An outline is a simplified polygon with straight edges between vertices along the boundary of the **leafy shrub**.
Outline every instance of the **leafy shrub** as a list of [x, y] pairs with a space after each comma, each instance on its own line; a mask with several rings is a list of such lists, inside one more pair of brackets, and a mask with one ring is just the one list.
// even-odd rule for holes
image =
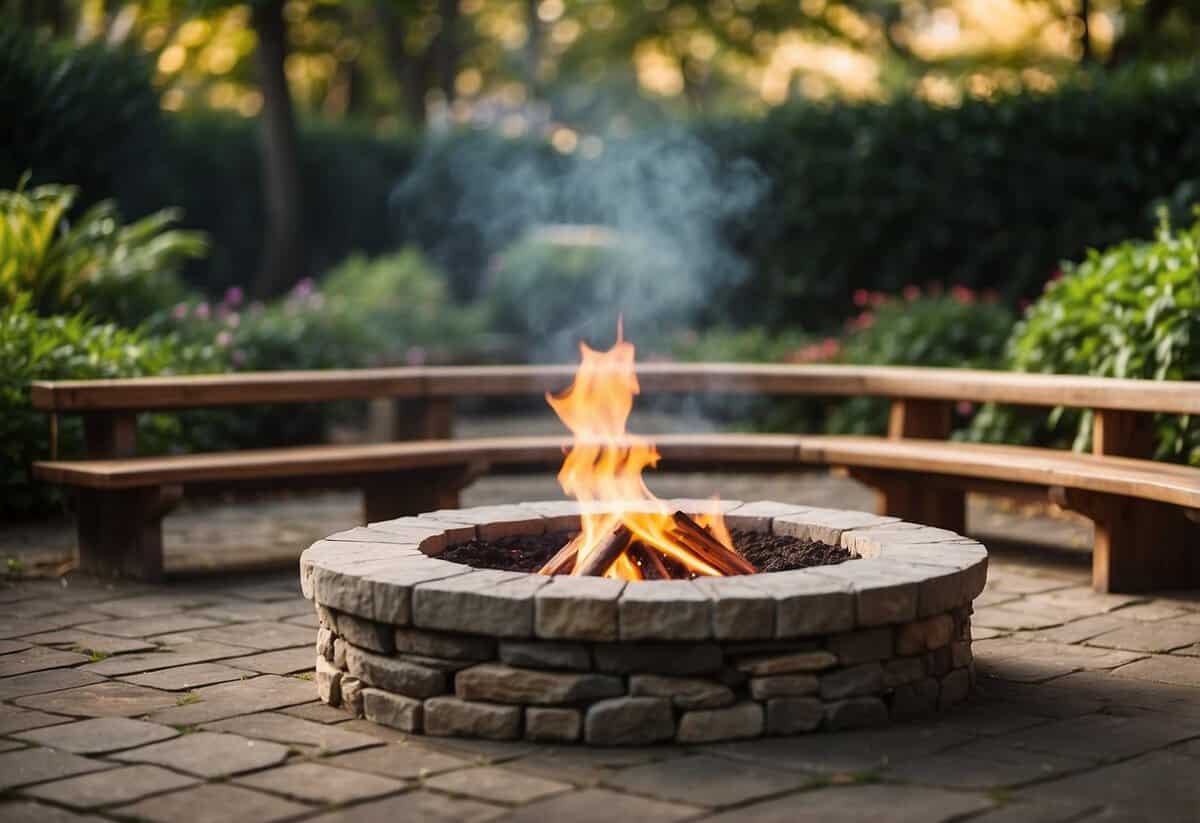
[[67, 218], [79, 192], [72, 186], [44, 185], [26, 191], [23, 180], [15, 191], [0, 191], [0, 297], [13, 304], [22, 293], [30, 296], [32, 308], [43, 314], [74, 313], [85, 309], [96, 318], [133, 326], [178, 300], [184, 292], [174, 270], [184, 258], [202, 256], [206, 247], [200, 234], [168, 229], [177, 217], [173, 211], [161, 211], [128, 225], [122, 224], [112, 201], [103, 201], [90, 208], [73, 223]]
[[[51, 425], [47, 415], [31, 408], [29, 392], [30, 381], [57, 379], [101, 379], [218, 370], [221, 364], [209, 348], [184, 346], [172, 338], [156, 338], [137, 331], [124, 330], [110, 324], [98, 324], [81, 315], [40, 317], [31, 310], [25, 297], [0, 308], [0, 515], [6, 517], [29, 516], [52, 510], [60, 501], [59, 490], [32, 482], [30, 474], [31, 462], [51, 456]], [[139, 422], [140, 443], [150, 452], [173, 451], [183, 433], [174, 418], [158, 415], [143, 417]], [[65, 459], [81, 455], [83, 434], [77, 416], [60, 418], [58, 454]]]
[[[924, 293], [917, 287], [909, 285], [898, 298], [864, 290], [856, 291], [852, 300], [861, 312], [849, 322], [849, 330], [842, 343], [838, 357], [841, 362], [863, 365], [887, 365], [994, 369], [1002, 367], [1005, 345], [1015, 320], [1012, 312], [991, 293], [980, 295], [965, 286], [955, 286], [946, 293], [937, 285]], [[887, 400], [863, 397], [849, 399], [832, 409], [826, 421], [827, 430], [839, 433], [880, 433], [886, 431]], [[970, 404], [963, 404], [958, 410], [959, 421], [964, 422], [975, 410]]]
[[[1044, 295], [1027, 310], [1008, 343], [1008, 366], [1019, 371], [1163, 380], [1200, 380], [1200, 213], [1198, 209], [1196, 222], [1189, 228], [1173, 231], [1164, 213], [1153, 241], [1126, 241], [1102, 251], [1090, 250], [1084, 262], [1063, 264], [1062, 276], [1047, 284]], [[980, 414], [973, 431], [978, 438], [1055, 440], [1074, 435], [1075, 448], [1086, 449], [1091, 440], [1091, 413], [1059, 409], [1030, 429], [1010, 413], [990, 408]], [[1200, 464], [1200, 425], [1193, 418], [1161, 415], [1157, 419], [1157, 458]]]

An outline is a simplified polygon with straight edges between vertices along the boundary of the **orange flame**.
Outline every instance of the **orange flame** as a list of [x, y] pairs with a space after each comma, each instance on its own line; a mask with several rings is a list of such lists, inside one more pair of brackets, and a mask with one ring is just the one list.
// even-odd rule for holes
[[[672, 535], [675, 529], [671, 510], [648, 489], [642, 478], [643, 470], [657, 466], [660, 455], [652, 442], [625, 430], [635, 397], [640, 390], [634, 367], [635, 345], [624, 340], [620, 324], [617, 341], [609, 351], [600, 352], [580, 343], [582, 360], [572, 385], [558, 395], [547, 394], [546, 400], [573, 435], [572, 446], [566, 455], [557, 479], [563, 490], [583, 504], [581, 531], [572, 541], [576, 551], [573, 573], [577, 573], [582, 563], [619, 524], [625, 524], [636, 540], [683, 566], [689, 577], [700, 575], [720, 576], [722, 572], [700, 558]], [[732, 541], [715, 500], [712, 512], [694, 518], [699, 525], [705, 526], [726, 549], [732, 551]], [[604, 576], [629, 580], [644, 579], [641, 567], [627, 554], [621, 555], [608, 569]]]

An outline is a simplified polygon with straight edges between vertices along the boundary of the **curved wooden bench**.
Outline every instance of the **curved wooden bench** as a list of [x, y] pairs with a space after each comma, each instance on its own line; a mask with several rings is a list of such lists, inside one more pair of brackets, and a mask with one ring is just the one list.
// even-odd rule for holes
[[[1200, 529], [1189, 517], [1200, 511], [1200, 469], [1149, 461], [1151, 413], [1200, 414], [1200, 387], [1195, 384], [916, 368], [710, 364], [647, 364], [638, 368], [643, 393], [719, 393], [765, 395], [884, 396], [892, 399], [888, 437], [732, 434], [667, 435], [655, 437], [667, 468], [731, 471], [778, 470], [814, 465], [840, 466], [879, 491], [882, 512], [963, 531], [966, 491], [1046, 497], [1089, 516], [1095, 523], [1094, 586], [1103, 591], [1129, 591], [1200, 584]], [[451, 438], [453, 401], [461, 397], [533, 394], [561, 389], [574, 374], [574, 366], [520, 367], [463, 367], [272, 373], [33, 384], [34, 404], [51, 412], [84, 414], [89, 460], [38, 462], [36, 476], [77, 488], [81, 566], [93, 572], [155, 578], [161, 574], [161, 518], [184, 490], [249, 486], [345, 486], [362, 488], [367, 521], [457, 504], [458, 488], [485, 471], [551, 470], [560, 464], [566, 437]], [[165, 457], [135, 457], [134, 412], [144, 410], [383, 397], [397, 400], [396, 435], [415, 439], [350, 446], [316, 446]], [[1029, 405], [1066, 405], [1094, 409], [1097, 422], [1092, 455], [1022, 447], [948, 442], [954, 402], [961, 400]]]

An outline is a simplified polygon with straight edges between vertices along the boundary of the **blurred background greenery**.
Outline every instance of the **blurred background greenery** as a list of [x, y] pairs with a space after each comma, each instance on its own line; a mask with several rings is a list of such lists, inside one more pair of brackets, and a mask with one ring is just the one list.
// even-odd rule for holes
[[[195, 371], [564, 359], [579, 337], [607, 343], [619, 311], [644, 354], [655, 357], [966, 366], [1200, 380], [1200, 278], [1191, 208], [1200, 198], [1198, 0], [61, 0], [0, 0], [0, 346], [1, 409], [21, 432], [39, 424], [28, 408], [29, 379]], [[311, 410], [285, 416], [266, 409], [258, 416], [148, 419], [152, 444], [183, 450], [311, 439], [351, 412]], [[863, 400], [828, 408], [802, 403], [705, 410], [730, 425], [878, 431], [881, 409]], [[1090, 421], [962, 407], [960, 437], [1071, 443]], [[1160, 421], [1162, 455], [1200, 463], [1195, 423]], [[0, 465], [9, 490], [26, 490], [26, 464], [45, 444], [31, 436]]]

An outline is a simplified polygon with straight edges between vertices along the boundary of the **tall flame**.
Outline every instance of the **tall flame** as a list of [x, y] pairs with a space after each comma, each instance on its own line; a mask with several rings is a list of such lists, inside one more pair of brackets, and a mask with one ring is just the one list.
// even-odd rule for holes
[[[642, 471], [657, 466], [660, 456], [653, 442], [625, 430], [635, 397], [640, 391], [635, 371], [635, 346], [624, 340], [620, 325], [614, 347], [602, 353], [580, 343], [582, 360], [572, 385], [558, 395], [547, 394], [546, 400], [574, 437], [557, 478], [564, 492], [583, 504], [581, 531], [571, 542], [576, 551], [574, 569], [577, 574], [582, 563], [617, 526], [624, 523], [636, 540], [684, 566], [689, 576], [704, 575], [720, 576], [722, 572], [700, 558], [672, 535], [675, 530], [671, 510], [644, 485]], [[712, 511], [696, 518], [727, 549], [732, 551], [732, 541], [715, 500]], [[604, 576], [632, 580], [644, 579], [643, 570], [628, 554], [621, 555], [608, 569]]]

